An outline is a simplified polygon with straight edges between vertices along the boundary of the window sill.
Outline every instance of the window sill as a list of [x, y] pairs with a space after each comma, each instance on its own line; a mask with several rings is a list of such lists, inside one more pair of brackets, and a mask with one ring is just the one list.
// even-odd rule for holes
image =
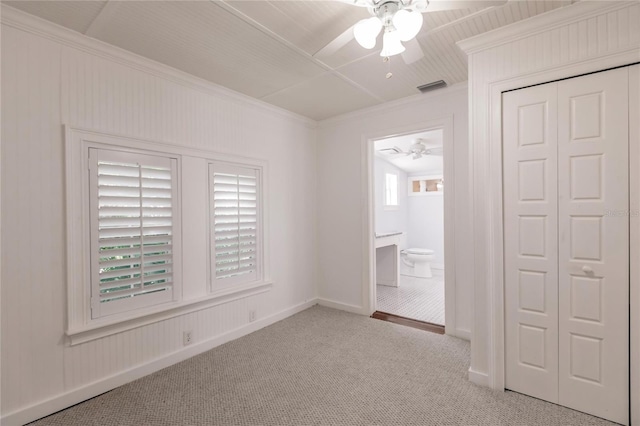
[[72, 346], [126, 331], [178, 316], [205, 309], [269, 291], [274, 283], [270, 281], [261, 281], [242, 286], [216, 291], [200, 298], [169, 303], [143, 310], [136, 311], [128, 316], [120, 315], [116, 318], [101, 319], [95, 320], [83, 327], [73, 328], [68, 329], [66, 333]]
[[399, 206], [397, 205], [384, 205], [383, 208], [383, 210], [388, 211], [394, 211], [399, 209]]

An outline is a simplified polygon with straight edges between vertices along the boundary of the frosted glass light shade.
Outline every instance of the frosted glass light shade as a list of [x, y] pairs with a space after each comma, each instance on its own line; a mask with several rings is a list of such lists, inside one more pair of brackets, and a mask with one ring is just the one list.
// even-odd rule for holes
[[414, 38], [418, 34], [422, 27], [423, 23], [423, 18], [422, 13], [415, 11], [411, 11], [405, 9], [397, 11], [393, 18], [393, 24], [399, 35], [400, 41], [408, 41]]
[[370, 18], [361, 20], [354, 26], [354, 36], [357, 42], [363, 47], [367, 49], [372, 49], [376, 44], [376, 39], [382, 27], [382, 22], [376, 17], [372, 17]]
[[401, 53], [405, 51], [405, 47], [403, 46], [399, 37], [398, 31], [386, 31], [383, 36], [383, 48], [379, 56], [386, 57], [396, 55]]

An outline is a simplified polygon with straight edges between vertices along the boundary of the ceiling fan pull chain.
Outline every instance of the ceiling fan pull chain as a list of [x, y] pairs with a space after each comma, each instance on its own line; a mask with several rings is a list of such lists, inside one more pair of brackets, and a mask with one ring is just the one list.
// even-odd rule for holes
[[391, 71], [391, 66], [390, 57], [387, 56], [383, 58], [383, 62], [387, 63], [388, 65], [388, 71], [385, 77], [387, 78], [385, 79], [390, 79], [393, 75], [393, 73]]

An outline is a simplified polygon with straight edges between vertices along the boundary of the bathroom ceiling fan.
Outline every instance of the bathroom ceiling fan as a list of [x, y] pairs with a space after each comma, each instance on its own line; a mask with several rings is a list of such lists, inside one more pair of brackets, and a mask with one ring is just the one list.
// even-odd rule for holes
[[489, 1], [479, 0], [336, 0], [355, 6], [368, 8], [371, 18], [360, 20], [316, 53], [313, 57], [329, 57], [355, 38], [358, 43], [366, 49], [373, 49], [376, 45], [379, 34], [383, 32], [382, 49], [379, 55], [386, 58], [401, 53], [406, 65], [415, 62], [424, 56], [421, 46], [415, 38], [422, 28], [423, 20], [422, 13], [460, 9], [477, 8], [484, 8], [503, 5], [508, 0]]
[[407, 156], [413, 156], [414, 160], [428, 155], [439, 156], [443, 156], [443, 147], [438, 144], [429, 143], [427, 140], [421, 139], [416, 139], [406, 152], [402, 150], [396, 146], [390, 149], [397, 154], [403, 154]]

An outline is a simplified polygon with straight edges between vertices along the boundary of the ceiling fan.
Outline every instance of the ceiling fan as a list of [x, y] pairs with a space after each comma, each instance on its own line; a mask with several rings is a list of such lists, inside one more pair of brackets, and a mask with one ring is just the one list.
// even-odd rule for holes
[[316, 53], [313, 57], [329, 57], [355, 38], [358, 43], [366, 49], [373, 49], [376, 45], [379, 34], [383, 32], [382, 50], [379, 55], [386, 58], [394, 55], [401, 54], [405, 63], [410, 64], [422, 58], [424, 54], [420, 45], [415, 38], [422, 28], [423, 20], [422, 13], [449, 10], [475, 8], [484, 8], [503, 5], [508, 0], [489, 1], [479, 0], [337, 0], [351, 5], [368, 8], [371, 18], [360, 20]]
[[438, 144], [431, 143], [427, 140], [423, 139], [416, 139], [407, 151], [402, 151], [399, 147], [395, 146], [392, 148], [381, 149], [380, 152], [392, 155], [396, 155], [403, 154], [407, 156], [413, 156], [414, 160], [428, 155], [439, 156], [443, 156], [443, 147]]

